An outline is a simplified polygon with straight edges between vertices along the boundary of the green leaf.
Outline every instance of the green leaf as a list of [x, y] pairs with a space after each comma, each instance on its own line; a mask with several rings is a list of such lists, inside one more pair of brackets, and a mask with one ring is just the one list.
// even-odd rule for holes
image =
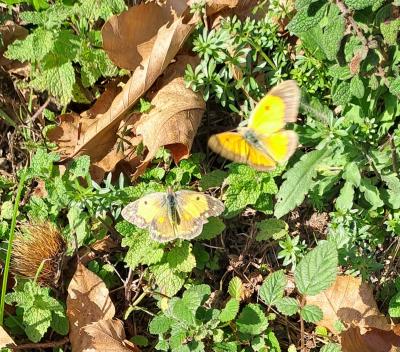
[[237, 352], [237, 343], [233, 342], [223, 342], [219, 343], [215, 343], [213, 347], [213, 351], [218, 352]]
[[60, 4], [54, 4], [44, 11], [39, 12], [39, 11], [32, 12], [30, 11], [25, 11], [21, 12], [21, 18], [23, 21], [50, 29], [60, 27], [67, 18], [73, 14], [72, 8], [59, 3]]
[[385, 41], [388, 45], [396, 45], [397, 41], [398, 34], [400, 26], [400, 19], [396, 19], [388, 22], [382, 22], [380, 25], [380, 29]]
[[25, 326], [25, 331], [29, 339], [33, 342], [39, 342], [44, 335], [47, 331], [51, 324], [52, 317], [51, 310], [38, 308], [34, 307], [29, 308], [24, 311], [23, 318], [23, 322]]
[[202, 190], [206, 190], [211, 188], [220, 187], [227, 176], [228, 174], [227, 172], [220, 170], [214, 170], [210, 172], [202, 176], [202, 177], [199, 183], [200, 187]]
[[339, 209], [344, 211], [349, 210], [351, 209], [353, 205], [354, 195], [354, 187], [352, 183], [347, 181], [342, 188], [341, 188], [339, 197], [336, 200], [335, 205], [336, 209]]
[[276, 302], [276, 306], [279, 312], [287, 316], [291, 316], [297, 313], [299, 309], [300, 308], [298, 303], [297, 300], [291, 297], [285, 297]]
[[163, 249], [164, 245], [152, 240], [147, 230], [139, 229], [133, 225], [125, 221], [122, 221], [116, 225], [116, 229], [123, 237], [121, 244], [124, 247], [129, 247], [124, 260], [129, 267], [134, 270], [140, 264], [144, 264], [149, 265], [159, 263], [163, 257], [164, 253]]
[[254, 335], [258, 335], [265, 331], [268, 326], [268, 321], [264, 313], [258, 304], [249, 304], [244, 307], [239, 316], [236, 322], [239, 331], [246, 334]]
[[[273, 177], [273, 173], [259, 172], [246, 165], [238, 164], [231, 164], [229, 167], [229, 175], [224, 182], [228, 186], [226, 191], [223, 196], [225, 203], [225, 217], [230, 218], [237, 214], [248, 205], [255, 205], [260, 199], [277, 192], [277, 187]], [[262, 211], [269, 209], [261, 209]]]
[[[186, 338], [186, 334], [185, 330], [181, 329], [171, 330], [171, 336], [169, 341], [170, 345], [172, 351], [181, 347], [182, 347], [183, 344]], [[187, 349], [183, 351], [189, 351], [188, 347]]]
[[266, 343], [269, 348], [268, 351], [271, 352], [281, 352], [281, 348], [280, 347], [279, 342], [274, 332], [270, 329], [268, 329], [266, 336]]
[[175, 319], [189, 326], [193, 325], [195, 322], [195, 318], [194, 313], [186, 304], [183, 300], [179, 299], [173, 305], [172, 309], [172, 313]]
[[[400, 93], [400, 76], [394, 77], [396, 78], [390, 77], [388, 78], [389, 82], [389, 90], [393, 95], [397, 95], [397, 97]], [[373, 78], [374, 76], [376, 80], [376, 78], [374, 75]]]
[[54, 36], [52, 32], [42, 28], [39, 28], [29, 35], [23, 40], [17, 40], [8, 46], [5, 56], [10, 59], [19, 61], [23, 62], [28, 61], [32, 63], [39, 62], [52, 50], [53, 46]]
[[322, 38], [321, 45], [328, 60], [332, 61], [336, 59], [336, 56], [340, 48], [341, 41], [344, 35], [345, 27], [345, 21], [338, 8], [335, 4], [331, 4], [329, 8], [329, 13], [327, 17], [328, 22], [324, 30]]
[[355, 10], [359, 10], [372, 6], [377, 1], [375, 0], [345, 0], [345, 4], [350, 7], [350, 8]]
[[45, 179], [49, 178], [52, 172], [54, 167], [53, 163], [60, 160], [60, 156], [55, 153], [51, 153], [53, 152], [48, 153], [45, 149], [39, 148], [36, 152], [31, 161], [30, 167], [28, 168], [27, 175], [27, 179], [34, 178], [41, 178]]
[[164, 263], [162, 264], [156, 264], [151, 267], [151, 271], [154, 275], [157, 284], [161, 293], [170, 297], [174, 296], [182, 287], [184, 283], [184, 275], [181, 273], [176, 273], [176, 271], [170, 268], [169, 263]]
[[63, 335], [67, 335], [69, 330], [69, 322], [65, 313], [66, 312], [62, 309], [58, 310], [53, 310], [52, 313], [52, 317], [51, 326], [58, 334]]
[[173, 320], [169, 318], [162, 314], [156, 316], [150, 321], [149, 326], [149, 332], [154, 335], [166, 333], [170, 328], [172, 323], [173, 323]]
[[275, 305], [283, 296], [287, 281], [283, 270], [280, 270], [273, 273], [269, 274], [267, 278], [264, 281], [259, 290], [259, 295], [262, 300], [268, 305]]
[[74, 175], [76, 177], [84, 177], [88, 175], [89, 174], [90, 160], [90, 156], [86, 155], [82, 155], [75, 159], [73, 159], [70, 165], [68, 170], [70, 174]]
[[300, 313], [301, 317], [307, 322], [312, 323], [317, 323], [317, 322], [322, 320], [323, 316], [323, 312], [322, 311], [318, 306], [312, 305], [305, 305], [302, 309], [301, 307]]
[[324, 15], [327, 8], [326, 0], [319, 0], [321, 1], [314, 2], [306, 6], [301, 7], [291, 21], [287, 27], [290, 32], [297, 35], [306, 32], [311, 29], [319, 23], [322, 19]]
[[328, 343], [321, 348], [320, 352], [340, 352], [342, 351], [340, 345], [333, 343]]
[[64, 105], [68, 104], [72, 100], [73, 94], [73, 88], [75, 81], [75, 74], [72, 62], [68, 61], [59, 66], [55, 66], [44, 70], [41, 74], [30, 82], [30, 84], [33, 88], [38, 90], [43, 91], [47, 90], [50, 94], [59, 99], [60, 103]]
[[389, 304], [389, 308], [388, 310], [389, 314], [392, 318], [396, 318], [400, 317], [400, 293], [395, 294], [390, 300]]
[[239, 310], [239, 302], [236, 298], [231, 298], [227, 303], [225, 307], [222, 309], [220, 314], [219, 319], [222, 322], [228, 322], [234, 320]]
[[197, 240], [209, 240], [214, 238], [220, 234], [224, 231], [226, 227], [224, 223], [220, 218], [212, 217], [208, 219], [208, 223], [204, 224], [202, 232], [196, 239]]
[[335, 86], [333, 90], [332, 99], [335, 105], [345, 106], [351, 99], [351, 90], [350, 85], [347, 81], [342, 81], [336, 86]]
[[9, 220], [11, 220], [13, 216], [13, 202], [11, 201], [5, 201], [2, 205], [1, 203], [0, 212], [0, 219]]
[[312, 151], [306, 154], [290, 169], [282, 176], [286, 179], [281, 186], [277, 195], [277, 202], [275, 208], [274, 214], [278, 219], [302, 203], [307, 193], [313, 185], [313, 179], [317, 174], [316, 169], [319, 164], [330, 152], [326, 147], [322, 149]]
[[328, 74], [334, 78], [336, 78], [339, 80], [346, 80], [352, 77], [352, 75], [350, 71], [348, 66], [341, 66], [337, 64], [330, 66], [328, 70]]
[[378, 188], [372, 184], [372, 183], [369, 179], [363, 178], [361, 180], [360, 189], [363, 193], [366, 200], [372, 206], [372, 210], [380, 207], [384, 205], [383, 201], [380, 197], [380, 193]]
[[228, 292], [231, 297], [236, 299], [240, 301], [242, 292], [242, 282], [240, 278], [238, 277], [233, 277], [230, 281], [228, 287]]
[[350, 91], [352, 95], [359, 99], [363, 98], [365, 93], [365, 89], [363, 81], [362, 81], [358, 75], [352, 78], [350, 82]]
[[183, 294], [182, 300], [189, 309], [193, 312], [195, 312], [209, 297], [211, 293], [211, 290], [209, 286], [204, 284], [200, 284], [202, 285], [196, 285], [192, 286], [186, 290]]
[[351, 162], [346, 165], [346, 166], [344, 170], [343, 177], [344, 179], [352, 184], [356, 187], [360, 186], [361, 179], [361, 175], [358, 167], [356, 163], [355, 162]]
[[336, 248], [330, 242], [325, 242], [318, 244], [318, 246], [309, 252], [300, 262], [296, 268], [294, 273], [295, 281], [298, 290], [301, 294], [313, 296], [330, 287], [336, 279], [338, 260], [338, 254]]
[[257, 241], [263, 241], [272, 239], [277, 240], [283, 238], [287, 234], [288, 226], [283, 220], [272, 218], [270, 218], [257, 223], [258, 232], [256, 238]]
[[185, 241], [179, 246], [175, 246], [167, 255], [167, 261], [172, 269], [176, 270], [178, 272], [191, 272], [196, 265], [196, 261], [195, 257], [192, 253], [192, 246], [189, 241]]
[[383, 181], [385, 182], [388, 188], [389, 202], [392, 209], [400, 209], [400, 179], [394, 174], [390, 174], [392, 175], [382, 176]]

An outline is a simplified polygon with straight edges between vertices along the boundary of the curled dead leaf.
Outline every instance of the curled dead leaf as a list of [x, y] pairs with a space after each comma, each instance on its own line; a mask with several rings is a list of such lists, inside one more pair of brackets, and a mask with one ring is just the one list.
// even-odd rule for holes
[[339, 333], [333, 326], [339, 320], [345, 324], [351, 325], [353, 324], [357, 326], [364, 332], [364, 329], [375, 328], [388, 331], [391, 330], [391, 326], [386, 317], [380, 313], [373, 295], [373, 291], [367, 284], [362, 282], [360, 278], [355, 278], [351, 276], [338, 276], [334, 284], [328, 289], [315, 296], [306, 296], [307, 304], [317, 305], [324, 312], [324, 318], [318, 324], [324, 326], [334, 333]]
[[166, 146], [171, 152], [176, 163], [182, 159], [188, 157], [193, 140], [205, 109], [205, 103], [201, 94], [194, 92], [185, 86], [183, 75], [186, 66], [196, 60], [192, 57], [186, 56], [182, 56], [177, 58], [177, 62], [169, 67], [162, 82], [162, 86], [151, 101], [153, 107], [149, 113], [142, 115], [141, 119], [135, 124], [136, 134], [143, 136], [143, 144], [148, 148], [148, 153], [139, 170], [153, 159], [158, 149], [162, 146]]
[[85, 333], [90, 337], [91, 341], [90, 347], [93, 351], [110, 352], [127, 352], [132, 351], [137, 352], [141, 351], [138, 348], [125, 339], [125, 334], [123, 324], [120, 320], [112, 319], [107, 320], [103, 320], [87, 325], [84, 329]]
[[92, 323], [113, 318], [115, 314], [115, 308], [109, 296], [109, 292], [104, 282], [95, 274], [79, 263], [75, 273], [68, 287], [67, 308], [67, 314], [70, 326], [70, 333], [69, 335], [73, 351], [85, 351], [91, 346], [92, 338], [82, 329]]

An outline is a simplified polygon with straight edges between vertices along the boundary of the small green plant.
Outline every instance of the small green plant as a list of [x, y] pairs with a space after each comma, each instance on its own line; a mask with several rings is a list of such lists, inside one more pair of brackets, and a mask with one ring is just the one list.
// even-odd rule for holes
[[[17, 307], [17, 313], [15, 317], [22, 325], [26, 334], [31, 341], [38, 342], [44, 335], [50, 326], [57, 334], [66, 335], [68, 332], [68, 322], [63, 305], [57, 300], [50, 296], [50, 289], [41, 287], [35, 281], [28, 281], [24, 283], [20, 283], [13, 292], [6, 295], [6, 300], [7, 304], [11, 304], [15, 303]], [[16, 323], [8, 319], [12, 324]]]
[[[46, 2], [33, 1], [37, 10], [46, 8], [42, 11], [25, 11], [21, 13], [21, 19], [26, 22], [35, 26], [31, 33], [23, 40], [18, 40], [10, 45], [5, 55], [10, 59], [29, 62], [31, 66], [29, 86], [39, 91], [45, 91], [57, 98], [61, 105], [66, 105], [71, 101], [89, 104], [90, 100], [86, 97], [84, 89], [92, 86], [101, 77], [112, 77], [118, 75], [118, 69], [114, 66], [101, 46], [101, 32], [95, 28], [98, 20], [107, 20], [111, 15], [119, 13], [125, 9], [125, 3], [121, 0], [110, 2], [82, 0], [71, 6], [60, 2], [49, 7]], [[43, 7], [42, 2], [48, 6]]]

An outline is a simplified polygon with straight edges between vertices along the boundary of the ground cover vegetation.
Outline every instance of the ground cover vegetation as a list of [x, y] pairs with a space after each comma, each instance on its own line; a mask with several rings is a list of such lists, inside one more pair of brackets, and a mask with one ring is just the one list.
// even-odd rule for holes
[[[400, 224], [399, 131], [400, 101], [399, 0], [203, 0], [191, 1], [3, 0], [0, 4], [0, 222], [2, 281], [0, 301], [0, 347], [5, 351], [19, 349], [38, 351], [265, 351], [378, 352], [400, 351], [400, 284], [398, 266]], [[295, 80], [302, 91], [298, 121], [288, 126], [299, 136], [299, 147], [287, 163], [265, 173], [246, 165], [228, 161], [206, 148], [210, 135], [245, 125], [257, 102], [273, 87], [285, 80]], [[199, 237], [160, 243], [151, 238], [148, 231], [125, 221], [120, 213], [127, 204], [149, 193], [166, 191], [170, 187], [177, 191], [187, 189], [208, 193], [224, 202], [225, 209], [221, 216], [209, 218]]]

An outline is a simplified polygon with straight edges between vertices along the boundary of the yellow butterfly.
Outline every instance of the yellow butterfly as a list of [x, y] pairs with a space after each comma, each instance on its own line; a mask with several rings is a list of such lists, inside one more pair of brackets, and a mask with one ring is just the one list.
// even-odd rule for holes
[[146, 195], [139, 199], [127, 205], [122, 211], [122, 215], [124, 219], [140, 228], [148, 228], [150, 234], [153, 239], [159, 242], [167, 242], [178, 238], [185, 239], [191, 239], [196, 237], [201, 234], [204, 224], [208, 222], [208, 217], [220, 215], [224, 209], [223, 203], [219, 200], [211, 196], [201, 193], [193, 191], [185, 190], [174, 192], [170, 189], [166, 192], [157, 192]]
[[284, 129], [287, 122], [295, 122], [297, 117], [300, 99], [300, 91], [295, 81], [290, 80], [283, 82], [274, 88], [257, 104], [250, 117], [247, 127], [238, 127], [236, 132], [224, 132], [211, 136], [208, 142], [209, 147], [214, 151], [226, 158], [241, 163], [246, 163], [256, 169], [261, 171], [265, 171], [275, 169], [277, 165], [287, 161], [294, 152], [298, 144], [297, 134], [293, 131]]

